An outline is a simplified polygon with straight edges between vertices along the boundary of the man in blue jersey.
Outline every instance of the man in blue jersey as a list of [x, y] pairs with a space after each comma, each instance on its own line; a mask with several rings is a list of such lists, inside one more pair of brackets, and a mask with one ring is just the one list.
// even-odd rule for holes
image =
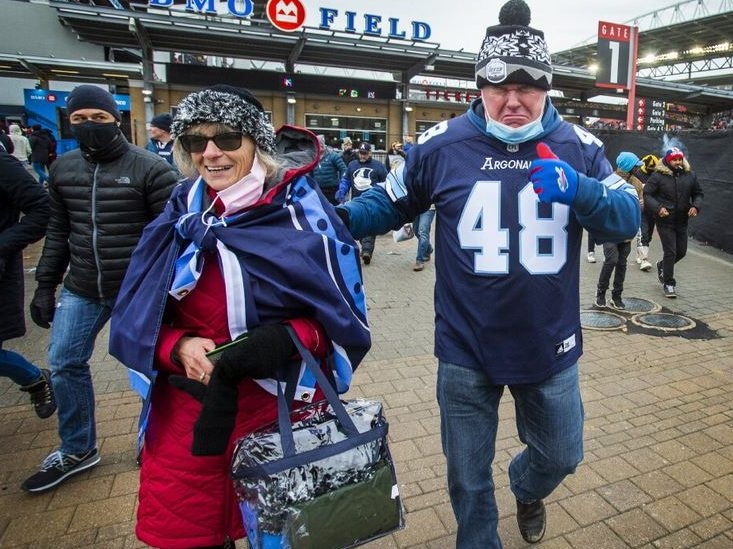
[[[349, 162], [346, 172], [340, 183], [339, 188], [335, 195], [336, 202], [343, 203], [350, 190], [352, 198], [359, 196], [374, 185], [385, 180], [387, 176], [387, 171], [383, 163], [373, 158], [371, 144], [363, 141], [358, 148], [358, 158]], [[369, 234], [360, 239], [360, 254], [364, 265], [369, 265], [374, 252], [376, 239], [373, 234]]]
[[545, 509], [543, 501], [582, 460], [583, 407], [580, 395], [577, 364], [582, 352], [579, 293], [579, 266], [583, 227], [600, 242], [633, 239], [639, 226], [640, 208], [635, 189], [614, 173], [600, 141], [585, 130], [563, 121], [548, 97], [552, 76], [551, 59], [541, 31], [529, 27], [530, 9], [523, 0], [511, 0], [502, 7], [497, 26], [488, 27], [476, 64], [476, 83], [482, 94], [462, 116], [439, 123], [423, 134], [400, 168], [388, 175], [386, 182], [337, 209], [356, 238], [398, 228], [434, 203], [440, 222], [436, 228], [435, 353], [438, 359], [437, 399], [440, 407], [442, 444], [447, 463], [449, 493], [458, 525], [457, 548], [501, 548], [492, 470], [500, 400], [506, 386], [515, 400], [517, 431], [526, 448], [512, 459], [509, 468], [510, 486], [517, 503], [517, 523], [525, 541], [537, 543], [545, 533]]

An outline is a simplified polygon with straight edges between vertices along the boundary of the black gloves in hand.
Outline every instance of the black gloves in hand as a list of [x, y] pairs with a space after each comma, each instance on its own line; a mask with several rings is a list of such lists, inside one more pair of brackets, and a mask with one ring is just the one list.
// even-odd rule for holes
[[183, 376], [169, 376], [169, 383], [189, 393], [204, 405], [194, 427], [192, 455], [219, 455], [224, 453], [233, 430], [237, 411], [238, 385], [243, 378], [248, 377], [257, 379], [273, 377], [279, 369], [286, 365], [296, 349], [284, 325], [267, 325], [250, 331], [240, 343], [231, 347], [223, 352], [213, 371], [208, 386]]
[[30, 312], [33, 322], [40, 327], [48, 329], [55, 313], [55, 286], [39, 285], [35, 291], [34, 295], [30, 304]]
[[194, 432], [192, 448], [192, 454], [196, 456], [221, 455], [226, 451], [228, 442], [234, 427], [237, 409], [238, 395], [237, 386], [224, 382], [215, 369], [208, 386], [183, 376], [169, 376], [170, 384], [189, 393], [203, 404], [201, 412], [194, 426]]
[[285, 326], [279, 324], [262, 326], [248, 332], [248, 336], [239, 343], [223, 351], [214, 371], [214, 374], [218, 371], [223, 380], [235, 384], [247, 377], [258, 379], [273, 377], [280, 368], [286, 365], [289, 359], [296, 351], [295, 347]]

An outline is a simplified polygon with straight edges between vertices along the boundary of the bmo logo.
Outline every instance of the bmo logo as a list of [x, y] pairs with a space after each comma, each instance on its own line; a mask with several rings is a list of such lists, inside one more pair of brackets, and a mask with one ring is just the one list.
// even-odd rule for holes
[[268, 0], [266, 11], [267, 16], [272, 25], [279, 30], [286, 32], [292, 32], [297, 30], [303, 26], [306, 15], [306, 10], [304, 5], [298, 0]]

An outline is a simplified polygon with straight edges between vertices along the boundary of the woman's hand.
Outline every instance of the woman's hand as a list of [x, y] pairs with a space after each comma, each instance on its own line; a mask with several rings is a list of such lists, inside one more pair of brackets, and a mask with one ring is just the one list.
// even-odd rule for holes
[[172, 353], [171, 352], [173, 361], [182, 364], [188, 378], [207, 385], [212, 373], [214, 366], [206, 356], [206, 353], [214, 349], [216, 345], [213, 340], [206, 338], [187, 336], [182, 336], [174, 347]]

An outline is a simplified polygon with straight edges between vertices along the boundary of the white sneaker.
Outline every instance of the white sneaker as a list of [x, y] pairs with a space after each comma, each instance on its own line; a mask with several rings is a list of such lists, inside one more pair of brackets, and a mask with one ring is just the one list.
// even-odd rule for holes
[[587, 257], [587, 262], [590, 263], [596, 263], [595, 253], [593, 252], [588, 252]]
[[646, 259], [642, 259], [640, 263], [640, 265], [639, 269], [642, 271], [647, 272], [652, 268], [652, 264]]

